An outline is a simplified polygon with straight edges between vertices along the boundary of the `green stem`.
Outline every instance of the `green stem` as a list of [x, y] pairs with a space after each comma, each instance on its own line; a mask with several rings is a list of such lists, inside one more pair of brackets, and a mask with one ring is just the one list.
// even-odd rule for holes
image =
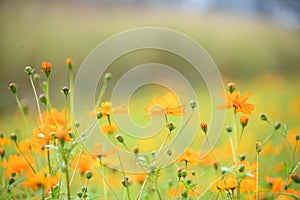
[[74, 122], [72, 121], [74, 121], [73, 116], [74, 118], [73, 107], [73, 92], [74, 78], [72, 69], [69, 69], [69, 97], [70, 95], [69, 100], [69, 111], [70, 119], [72, 127], [74, 126]]
[[234, 162], [236, 166], [238, 165], [237, 161], [237, 157], [233, 142], [231, 133], [229, 133], [230, 147], [231, 145], [232, 153], [234, 158]]
[[76, 163], [75, 167], [73, 171], [73, 172], [70, 182], [70, 187], [72, 184], [76, 173], [77, 167], [78, 169], [79, 161], [80, 161], [83, 150], [81, 149], [77, 160]]
[[50, 102], [49, 95], [49, 79], [47, 76], [46, 81], [46, 103], [47, 117], [47, 124], [49, 127], [49, 120], [50, 110], [49, 106]]
[[259, 187], [258, 189], [259, 185], [259, 179], [258, 175], [259, 171], [258, 172], [259, 162], [259, 152], [257, 152], [256, 155], [256, 200], [259, 200]]
[[241, 180], [238, 180], [237, 194], [237, 200], [240, 200], [240, 194], [241, 184]]
[[65, 164], [65, 170], [64, 170], [66, 178], [67, 192], [67, 199], [70, 200], [71, 200], [70, 182], [69, 178], [68, 165], [68, 160], [65, 154], [63, 144], [64, 141], [61, 141], [61, 152], [62, 158]]
[[44, 128], [44, 124], [43, 122], [42, 115], [39, 102], [36, 90], [32, 77], [32, 75], [28, 76], [30, 77], [30, 81], [34, 94], [36, 102], [39, 115], [40, 121], [42, 125], [42, 128]]
[[45, 189], [43, 185], [42, 188], [42, 195], [41, 199], [44, 200], [45, 198]]
[[88, 178], [86, 181], [86, 190], [84, 190], [82, 195], [83, 199], [87, 199], [85, 197], [85, 195], [88, 188], [89, 180]]
[[107, 197], [107, 190], [106, 186], [105, 177], [104, 179], [105, 175], [104, 166], [101, 160], [101, 157], [99, 157], [101, 168], [101, 170], [103, 178], [102, 177], [103, 186], [104, 196], [105, 200], [109, 199]]
[[35, 175], [36, 173], [36, 171], [32, 165], [27, 158], [23, 152], [19, 147], [17, 142], [15, 140], [15, 144], [17, 148], [27, 163], [30, 167], [34, 173]]
[[105, 91], [107, 87], [107, 82], [105, 79], [103, 82], [103, 85], [99, 94], [96, 105], [96, 110], [100, 105], [100, 104], [102, 101]]
[[143, 181], [143, 185], [142, 185], [140, 190], [137, 196], [136, 200], [140, 200], [142, 194], [144, 189], [148, 182], [150, 176], [148, 173], [147, 176], [144, 182]]
[[23, 119], [27, 133], [30, 134], [28, 123], [26, 117], [22, 106], [16, 93], [15, 94], [15, 98], [19, 109], [23, 118]]
[[[47, 160], [48, 166], [49, 174], [52, 174], [51, 160], [50, 157], [50, 151], [49, 147], [46, 147], [47, 153]], [[49, 145], [48, 141], [46, 145]]]
[[237, 147], [237, 151], [238, 151], [242, 138], [244, 131], [244, 127], [243, 125], [241, 132], [239, 140]]

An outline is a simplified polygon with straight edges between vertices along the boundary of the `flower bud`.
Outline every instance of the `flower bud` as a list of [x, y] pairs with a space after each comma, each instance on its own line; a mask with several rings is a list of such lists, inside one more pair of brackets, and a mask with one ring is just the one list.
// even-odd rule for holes
[[234, 90], [235, 92], [236, 87], [236, 84], [232, 82], [228, 83], [228, 89], [231, 94]]
[[116, 139], [121, 143], [124, 143], [124, 139], [122, 135], [121, 134], [117, 134], [119, 135], [116, 135]]
[[296, 135], [295, 139], [297, 140], [295, 141], [298, 141], [300, 137], [299, 135]]
[[183, 168], [178, 168], [177, 173], [178, 178], [180, 179], [182, 176], [182, 174]]
[[30, 66], [26, 66], [28, 67], [25, 67], [25, 73], [28, 75], [32, 75], [34, 71], [34, 68], [33, 70]]
[[240, 155], [239, 157], [240, 161], [244, 161], [246, 159], [246, 155], [244, 154], [240, 154]]
[[184, 168], [181, 173], [183, 178], [185, 178], [187, 176], [187, 172]]
[[0, 156], [2, 159], [5, 155], [5, 149], [4, 148], [0, 148]]
[[232, 127], [228, 125], [226, 128], [226, 130], [228, 133], [232, 132]]
[[242, 164], [241, 163], [238, 167], [239, 172], [243, 172], [245, 168], [246, 167]]
[[0, 136], [1, 139], [2, 137], [3, 139], [4, 135], [1, 131]]
[[71, 58], [67, 58], [66, 61], [67, 67], [68, 65], [68, 67], [70, 71], [73, 67], [72, 59]]
[[126, 188], [129, 187], [130, 183], [130, 181], [128, 177], [126, 175], [122, 181], [121, 180], [122, 185]]
[[292, 180], [296, 183], [300, 183], [300, 174], [299, 173], [295, 173], [290, 176]]
[[68, 95], [70, 91], [69, 92], [69, 87], [65, 86], [62, 88], [62, 92], [67, 96]]
[[14, 177], [10, 177], [9, 179], [9, 183], [8, 184], [10, 185], [14, 183], [15, 182], [15, 178]]
[[140, 147], [137, 146], [133, 147], [133, 150], [134, 154], [138, 154], [139, 152], [139, 148]]
[[46, 105], [47, 103], [46, 95], [43, 93], [39, 95], [39, 97], [40, 101]]
[[261, 142], [256, 142], [255, 146], [256, 150], [257, 153], [261, 152], [262, 148], [262, 146]]
[[48, 62], [42, 62], [42, 70], [44, 71], [47, 78], [49, 77], [52, 70], [52, 64]]
[[215, 170], [218, 170], [219, 168], [219, 164], [220, 166], [219, 162], [214, 162], [213, 165]]
[[10, 83], [8, 88], [12, 91], [11, 92], [15, 94], [17, 90], [17, 87], [15, 83]]
[[173, 153], [171, 149], [170, 148], [167, 152], [167, 155], [171, 156]]
[[112, 74], [110, 73], [106, 73], [104, 77], [104, 81], [106, 81], [106, 82], [110, 80], [111, 80], [112, 76]]
[[240, 122], [243, 128], [247, 126], [249, 118], [246, 116], [241, 116], [240, 118]]
[[181, 194], [181, 196], [185, 199], [188, 197], [188, 193], [185, 191], [184, 190]]
[[207, 123], [203, 122], [201, 122], [200, 126], [202, 130], [205, 134], [207, 133], [207, 129], [208, 129]]
[[278, 130], [281, 126], [281, 123], [280, 122], [276, 122], [274, 128], [276, 129], [274, 130]]
[[263, 121], [268, 121], [268, 119], [266, 115], [262, 113], [261, 115], [260, 113], [260, 119]]
[[87, 171], [85, 174], [85, 175], [87, 179], [91, 179], [93, 175], [92, 171]]
[[173, 123], [169, 123], [167, 126], [170, 132], [171, 132], [176, 128], [174, 124]]
[[11, 172], [11, 177], [15, 177], [16, 176], [16, 172], [12, 171], [14, 172]]
[[194, 109], [195, 108], [197, 104], [195, 100], [191, 100], [190, 103], [191, 108]]
[[196, 175], [196, 171], [194, 170], [193, 169], [191, 173], [193, 177], [194, 176]]
[[82, 196], [82, 192], [77, 192], [77, 195], [80, 199]]
[[87, 192], [87, 187], [86, 186], [82, 186], [82, 192], [85, 193]]
[[74, 123], [76, 128], [79, 128], [80, 126], [80, 122], [77, 121]]
[[169, 188], [171, 188], [173, 184], [173, 180], [172, 179], [168, 179], [168, 184]]
[[41, 77], [40, 78], [40, 74], [36, 73], [33, 75], [34, 80], [36, 81], [40, 81]]
[[187, 177], [186, 182], [189, 186], [192, 182], [193, 181], [189, 178], [188, 179]]
[[11, 141], [12, 139], [15, 143], [17, 141], [17, 137], [15, 133], [12, 133], [10, 137], [11, 137]]
[[97, 115], [97, 119], [99, 119], [104, 115], [100, 112], [98, 112]]

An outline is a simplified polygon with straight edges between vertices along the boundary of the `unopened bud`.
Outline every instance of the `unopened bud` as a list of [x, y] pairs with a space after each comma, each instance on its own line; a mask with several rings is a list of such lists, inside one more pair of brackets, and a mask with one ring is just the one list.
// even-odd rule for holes
[[232, 132], [232, 127], [228, 125], [226, 128], [226, 130], [228, 133]]
[[292, 180], [296, 183], [300, 183], [300, 174], [299, 173], [295, 173], [290, 176]]
[[47, 103], [47, 99], [45, 94], [43, 93], [39, 95], [39, 97], [40, 101], [46, 105]]
[[173, 123], [169, 123], [167, 126], [170, 132], [171, 132], [176, 128], [174, 124]]
[[262, 113], [261, 115], [260, 113], [260, 119], [263, 121], [267, 121], [268, 119], [266, 115]]
[[240, 122], [243, 128], [247, 126], [249, 118], [246, 116], [241, 116], [240, 118]]
[[190, 103], [191, 108], [194, 109], [195, 108], [197, 104], [195, 100], [191, 100]]
[[17, 90], [17, 87], [15, 83], [10, 83], [8, 88], [9, 88], [11, 92], [15, 94]]
[[300, 137], [299, 135], [296, 135], [295, 139], [297, 140], [295, 141], [298, 141]]
[[67, 58], [66, 61], [67, 67], [68, 65], [68, 67], [70, 71], [73, 67], [72, 59], [71, 58]]
[[122, 181], [121, 180], [122, 185], [126, 188], [128, 188], [130, 184], [130, 181], [128, 177], [126, 175]]
[[14, 183], [15, 182], [15, 178], [14, 177], [10, 177], [9, 179], [9, 183], [8, 184], [10, 185]]
[[98, 112], [97, 115], [97, 119], [99, 119], [104, 115], [100, 112]]
[[44, 71], [47, 78], [50, 76], [52, 69], [52, 64], [48, 62], [42, 62], [42, 70]]
[[30, 66], [26, 66], [28, 67], [25, 67], [25, 73], [28, 75], [32, 75], [34, 71], [34, 68], [33, 70]]
[[33, 75], [34, 80], [36, 81], [40, 81], [41, 77], [40, 78], [40, 74], [36, 73]]
[[276, 122], [274, 128], [276, 129], [274, 130], [278, 130], [281, 126], [281, 123], [280, 122]]
[[201, 128], [204, 133], [206, 134], [207, 132], [208, 127], [207, 123], [203, 122], [200, 124], [200, 126]]
[[228, 89], [231, 94], [234, 90], [235, 92], [236, 86], [236, 84], [232, 82], [230, 83], [228, 83]]
[[196, 175], [196, 171], [194, 170], [193, 169], [191, 173], [194, 177]]
[[240, 154], [240, 155], [239, 157], [240, 161], [244, 161], [246, 159], [246, 155], [244, 154]]
[[243, 172], [245, 168], [246, 167], [242, 164], [241, 163], [238, 167], [239, 172]]
[[13, 140], [15, 143], [17, 141], [17, 137], [15, 133], [12, 133], [10, 136], [12, 141]]
[[62, 92], [67, 96], [68, 95], [70, 91], [69, 92], [69, 87], [65, 86], [62, 88]]
[[112, 76], [112, 74], [110, 73], [106, 73], [104, 77], [104, 81], [106, 81], [106, 82], [110, 80], [111, 80]]
[[119, 135], [116, 135], [116, 139], [121, 143], [124, 143], [124, 139], [122, 135], [121, 134], [117, 134]]
[[92, 171], [87, 171], [85, 175], [87, 179], [91, 179], [93, 175]]
[[0, 156], [2, 159], [5, 155], [5, 149], [4, 148], [0, 148]]
[[133, 152], [136, 154], [140, 153], [139, 152], [139, 148], [140, 147], [136, 146], [133, 148]]
[[12, 171], [14, 172], [11, 172], [11, 177], [15, 177], [16, 176], [16, 172]]
[[261, 152], [262, 148], [261, 142], [256, 142], [255, 146], [256, 150], [257, 153]]

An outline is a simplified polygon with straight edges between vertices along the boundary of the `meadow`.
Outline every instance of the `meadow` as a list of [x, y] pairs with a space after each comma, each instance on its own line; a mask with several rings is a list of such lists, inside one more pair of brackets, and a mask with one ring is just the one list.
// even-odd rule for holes
[[[0, 69], [1, 75], [0, 120], [0, 170], [1, 174], [0, 195], [1, 199], [183, 199], [300, 199], [299, 138], [300, 134], [299, 115], [300, 108], [299, 53], [300, 40], [299, 31], [286, 29], [272, 23], [267, 19], [245, 19], [235, 15], [191, 14], [180, 11], [182, 17], [174, 18], [179, 15], [177, 9], [151, 11], [140, 9], [109, 7], [104, 8], [53, 3], [18, 3], [1, 3], [0, 23], [4, 28], [1, 33]], [[179, 101], [186, 93], [173, 93], [171, 88], [160, 87], [156, 85], [143, 87], [135, 92], [129, 101], [118, 105], [111, 104], [110, 98], [114, 85], [126, 70], [133, 66], [154, 60], [179, 69], [188, 69], [188, 64], [166, 53], [150, 51], [134, 52], [118, 59], [107, 69], [98, 86], [94, 110], [87, 110], [85, 118], [90, 121], [89, 126], [74, 119], [73, 90], [76, 73], [85, 57], [98, 43], [119, 32], [144, 25], [163, 27], [177, 30], [189, 35], [202, 45], [214, 60], [222, 75], [224, 83], [224, 91], [220, 91], [220, 96], [224, 95], [224, 105], [212, 105], [205, 83], [187, 70], [185, 75], [197, 84], [197, 101]], [[142, 139], [143, 133], [137, 133], [141, 138], [133, 137], [119, 128], [115, 117], [128, 113], [134, 123], [144, 127], [156, 119], [161, 126], [155, 136]], [[226, 114], [220, 138], [216, 141], [210, 141], [212, 109], [216, 109]], [[189, 131], [183, 123], [196, 127], [197, 131], [193, 137], [184, 139], [191, 142], [181, 153], [169, 147], [176, 136]], [[213, 149], [204, 156], [198, 152], [204, 142]], [[127, 166], [129, 162], [134, 163], [131, 168]], [[193, 121], [195, 114], [199, 120]], [[167, 163], [161, 162], [161, 158], [165, 159]], [[104, 137], [110, 144], [104, 142]]]

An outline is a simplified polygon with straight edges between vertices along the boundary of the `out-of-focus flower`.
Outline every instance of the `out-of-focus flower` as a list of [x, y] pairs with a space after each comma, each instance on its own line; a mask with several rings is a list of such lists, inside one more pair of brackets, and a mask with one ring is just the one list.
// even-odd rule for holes
[[187, 193], [187, 195], [191, 197], [195, 197], [200, 195], [199, 189], [197, 187], [193, 189], [191, 188], [187, 189], [189, 190], [187, 192], [186, 189], [183, 183], [181, 181], [178, 188], [177, 186], [173, 187], [166, 192], [166, 194], [172, 197], [178, 197], [180, 194], [180, 197], [183, 193]]
[[216, 192], [221, 191], [221, 192], [228, 191], [232, 191], [236, 189], [237, 187], [238, 186], [236, 177], [230, 174], [227, 174], [225, 175], [217, 181], [215, 185], [213, 186], [212, 190]]
[[101, 132], [105, 134], [110, 134], [115, 133], [118, 129], [116, 125], [112, 123], [113, 124], [111, 124], [106, 123], [102, 125], [101, 128]]
[[195, 164], [200, 163], [200, 158], [199, 153], [189, 148], [184, 152], [184, 154], [177, 159], [177, 162], [184, 162], [190, 164]]
[[240, 95], [240, 93], [235, 91], [231, 92], [233, 93], [228, 92], [225, 94], [224, 95], [225, 101], [226, 99], [226, 103], [227, 104], [218, 106], [218, 109], [222, 109], [223, 110], [231, 108], [233, 108], [235, 114], [236, 113], [241, 112], [245, 114], [251, 114], [255, 107], [253, 104], [247, 103], [246, 102], [247, 100], [250, 96], [250, 91], [246, 91], [248, 92], [244, 95]]
[[40, 171], [35, 174], [33, 173], [29, 173], [27, 176], [27, 180], [26, 180], [22, 183], [27, 187], [29, 187], [35, 190], [37, 189], [44, 188], [48, 191], [52, 189], [50, 188], [53, 187], [58, 184], [59, 178], [59, 174], [58, 174], [54, 176], [49, 176], [42, 171]]
[[[11, 173], [14, 172], [19, 174], [20, 173], [24, 171], [26, 172], [30, 172], [31, 170], [30, 166], [29, 165], [26, 161], [23, 156], [19, 155], [10, 155], [7, 161], [4, 161], [3, 165], [6, 169], [5, 172], [6, 176], [10, 176]], [[30, 163], [34, 164], [34, 158], [29, 154], [27, 154], [26, 157]]]
[[148, 99], [149, 103], [144, 109], [144, 111], [148, 113], [145, 117], [151, 117], [156, 116], [165, 117], [165, 115], [174, 116], [180, 116], [185, 114], [185, 110], [186, 106], [184, 105], [180, 106], [178, 101], [176, 97], [173, 93], [169, 92], [164, 97], [160, 96], [156, 96], [152, 99]]
[[98, 113], [101, 113], [102, 114], [101, 118], [104, 118], [109, 116], [113, 114], [122, 114], [127, 112], [126, 106], [124, 105], [119, 106], [114, 108], [111, 108], [111, 102], [109, 101], [104, 101], [106, 102], [102, 102], [101, 107], [96, 110], [93, 115], [97, 116]]
[[[71, 167], [74, 171], [75, 169], [75, 167], [77, 171], [78, 170], [83, 176], [87, 171], [93, 170], [92, 169], [93, 164], [89, 156], [84, 153], [82, 153], [80, 157], [79, 155], [81, 154], [77, 154], [74, 159], [72, 163], [71, 162]], [[77, 166], [77, 169], [76, 167]]]
[[91, 154], [92, 158], [97, 158], [101, 159], [103, 157], [107, 157], [107, 156], [115, 154], [118, 151], [117, 148], [107, 148], [104, 152], [103, 148], [103, 144], [101, 143], [96, 143], [91, 149]]

